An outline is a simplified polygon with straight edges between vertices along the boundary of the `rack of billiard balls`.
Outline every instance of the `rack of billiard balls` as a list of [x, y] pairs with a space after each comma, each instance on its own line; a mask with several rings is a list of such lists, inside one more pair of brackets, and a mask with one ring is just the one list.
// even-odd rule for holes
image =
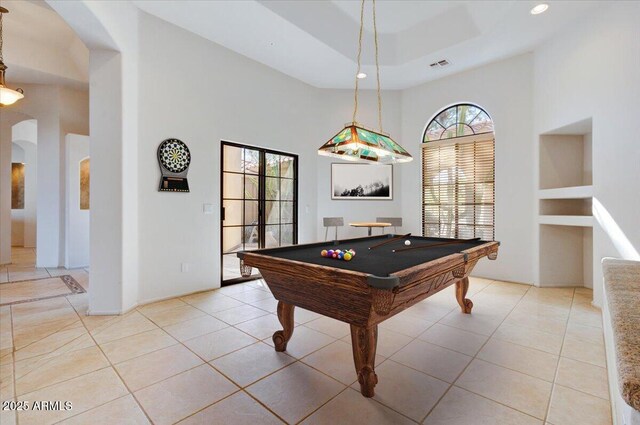
[[336, 250], [321, 250], [321, 256], [323, 257], [330, 258], [347, 261], [350, 261], [356, 254], [355, 250], [351, 249], [344, 251], [338, 249]]

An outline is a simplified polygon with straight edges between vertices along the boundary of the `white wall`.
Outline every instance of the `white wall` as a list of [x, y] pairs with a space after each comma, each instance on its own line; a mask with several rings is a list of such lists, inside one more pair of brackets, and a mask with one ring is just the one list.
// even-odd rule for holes
[[605, 255], [640, 260], [640, 229], [638, 215], [640, 208], [640, 144], [637, 139], [640, 132], [640, 79], [640, 2], [612, 2], [602, 12], [559, 34], [534, 53], [534, 136], [591, 117], [593, 122], [592, 143], [594, 206], [596, 222], [593, 233], [594, 304], [602, 304], [602, 275], [600, 261]]
[[415, 161], [397, 167], [401, 176], [402, 190], [401, 210], [405, 219], [404, 231], [421, 234], [421, 161], [419, 149], [425, 127], [435, 114], [449, 105], [465, 102], [476, 104], [485, 109], [494, 121], [496, 159], [495, 208], [496, 238], [501, 244], [497, 261], [480, 261], [474, 270], [475, 275], [511, 281], [533, 283], [534, 197], [533, 165], [530, 160], [533, 154], [532, 133], [532, 55], [525, 54], [402, 91], [402, 136], [399, 141], [414, 155]]
[[[220, 202], [220, 141], [225, 140], [267, 147], [301, 155], [299, 165], [299, 238], [301, 242], [314, 240], [316, 235], [316, 150], [327, 135], [320, 133], [315, 121], [317, 91], [309, 86], [142, 12], [140, 18], [140, 85], [139, 147], [139, 182], [140, 302], [216, 287], [220, 279]], [[189, 146], [192, 157], [189, 173], [190, 193], [157, 192], [160, 174], [155, 151], [162, 140], [170, 137], [181, 139]], [[203, 203], [214, 204], [215, 215], [203, 215]], [[189, 263], [189, 272], [181, 273], [181, 263]], [[167, 57], [171, 57], [171, 66], [167, 66]]]
[[69, 134], [65, 136], [66, 148], [66, 174], [65, 179], [66, 183], [65, 236], [65, 267], [69, 269], [89, 266], [90, 252], [90, 210], [80, 210], [80, 162], [89, 157], [89, 137], [75, 134]]

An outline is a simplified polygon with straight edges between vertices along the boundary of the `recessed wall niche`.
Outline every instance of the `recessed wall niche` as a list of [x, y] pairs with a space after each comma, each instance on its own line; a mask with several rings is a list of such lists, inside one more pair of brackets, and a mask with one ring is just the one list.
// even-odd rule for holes
[[11, 209], [19, 209], [21, 210], [25, 208], [24, 196], [25, 190], [24, 191], [25, 184], [24, 173], [25, 165], [22, 163], [12, 163], [12, 181], [11, 204]]
[[90, 159], [86, 158], [80, 162], [80, 210], [90, 210]]
[[592, 120], [588, 118], [542, 134], [539, 138], [539, 213], [538, 217], [539, 229], [539, 285], [544, 287], [563, 286], [593, 287], [593, 271], [594, 267], [593, 248], [593, 227], [592, 204], [593, 186], [592, 163]]
[[592, 133], [591, 120], [587, 119], [562, 128], [550, 133], [540, 135], [540, 174], [539, 189], [548, 189], [587, 186], [592, 185]]

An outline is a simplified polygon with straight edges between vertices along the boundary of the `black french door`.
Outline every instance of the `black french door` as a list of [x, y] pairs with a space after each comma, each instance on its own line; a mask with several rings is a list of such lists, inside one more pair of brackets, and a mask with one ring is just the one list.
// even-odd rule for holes
[[255, 268], [251, 277], [243, 277], [240, 272], [240, 263], [236, 253], [239, 251], [290, 245], [298, 243], [298, 159], [297, 155], [257, 147], [222, 141], [221, 146], [221, 264], [222, 286], [259, 278]]

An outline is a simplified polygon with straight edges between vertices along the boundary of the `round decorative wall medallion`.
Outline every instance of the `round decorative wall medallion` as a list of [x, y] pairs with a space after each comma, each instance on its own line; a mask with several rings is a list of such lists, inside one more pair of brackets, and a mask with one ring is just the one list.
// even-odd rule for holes
[[158, 148], [157, 155], [162, 175], [159, 191], [189, 192], [188, 182], [186, 177], [191, 160], [191, 154], [186, 144], [178, 139], [171, 138], [163, 141]]

